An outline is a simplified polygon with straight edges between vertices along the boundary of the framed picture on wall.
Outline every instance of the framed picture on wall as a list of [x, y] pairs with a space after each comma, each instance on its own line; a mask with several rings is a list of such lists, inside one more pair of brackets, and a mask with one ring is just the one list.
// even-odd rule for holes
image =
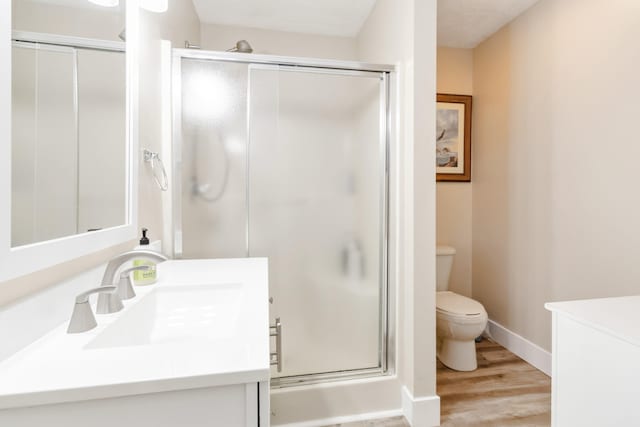
[[471, 128], [472, 96], [465, 95], [437, 94], [436, 123], [436, 181], [456, 181], [467, 182], [471, 181]]

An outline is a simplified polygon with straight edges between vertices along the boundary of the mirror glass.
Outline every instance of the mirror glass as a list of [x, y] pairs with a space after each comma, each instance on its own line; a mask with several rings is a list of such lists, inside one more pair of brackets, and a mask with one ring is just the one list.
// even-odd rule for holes
[[122, 225], [128, 223], [126, 85], [124, 29], [125, 21], [124, 1], [112, 0], [12, 0], [12, 114], [11, 201], [11, 246], [15, 247]]

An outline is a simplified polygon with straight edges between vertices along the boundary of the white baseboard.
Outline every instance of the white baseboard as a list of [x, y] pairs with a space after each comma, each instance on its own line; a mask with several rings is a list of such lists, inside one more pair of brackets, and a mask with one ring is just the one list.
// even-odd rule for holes
[[551, 377], [552, 367], [552, 360], [551, 353], [543, 349], [537, 345], [517, 334], [511, 331], [495, 321], [489, 320], [484, 334], [486, 334], [497, 343], [501, 345], [547, 375]]
[[376, 412], [361, 414], [357, 415], [336, 417], [314, 420], [307, 421], [296, 423], [292, 423], [277, 425], [271, 425], [274, 427], [316, 427], [332, 425], [339, 425], [347, 423], [396, 417], [404, 415], [402, 409], [395, 410]]
[[433, 396], [414, 398], [412, 394], [405, 385], [402, 388], [402, 403], [404, 416], [412, 427], [431, 427], [440, 425], [440, 399], [437, 395]]

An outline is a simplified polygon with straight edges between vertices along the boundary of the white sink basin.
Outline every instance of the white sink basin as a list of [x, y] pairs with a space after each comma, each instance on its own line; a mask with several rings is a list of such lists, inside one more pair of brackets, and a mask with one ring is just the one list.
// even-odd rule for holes
[[135, 287], [137, 296], [125, 302], [125, 308], [117, 313], [96, 316], [98, 326], [84, 333], [68, 334], [66, 322], [0, 364], [0, 426], [19, 425], [2, 422], [3, 410], [138, 395], [260, 382], [269, 380], [268, 268], [266, 259], [174, 260], [158, 264], [158, 281], [155, 285]]
[[237, 332], [237, 325], [240, 312], [238, 306], [242, 300], [243, 288], [239, 282], [229, 284], [215, 284], [168, 286], [155, 289], [87, 344], [86, 349], [147, 345], [192, 341], [210, 341], [223, 340], [233, 337]]

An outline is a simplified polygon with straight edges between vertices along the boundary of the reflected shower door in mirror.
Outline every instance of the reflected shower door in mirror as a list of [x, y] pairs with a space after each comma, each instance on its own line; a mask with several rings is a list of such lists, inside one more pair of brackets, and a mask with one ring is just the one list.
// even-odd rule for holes
[[126, 70], [124, 32], [124, 4], [107, 8], [84, 0], [49, 1], [35, 0], [12, 0], [12, 129], [11, 182], [11, 248], [128, 224], [127, 181], [127, 129]]

